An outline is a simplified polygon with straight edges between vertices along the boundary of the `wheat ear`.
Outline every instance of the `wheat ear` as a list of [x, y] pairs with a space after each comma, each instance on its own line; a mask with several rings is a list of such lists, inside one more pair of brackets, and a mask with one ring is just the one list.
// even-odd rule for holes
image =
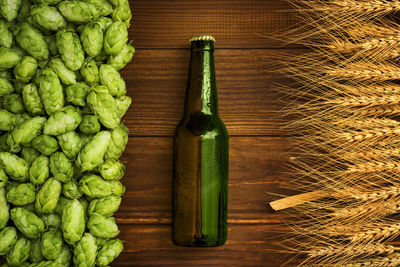
[[337, 209], [332, 213], [332, 217], [339, 218], [345, 218], [350, 219], [364, 216], [373, 214], [376, 217], [380, 216], [384, 216], [396, 213], [400, 210], [400, 203], [397, 201], [389, 201], [382, 203], [374, 202], [366, 204], [352, 208], [345, 208]]
[[343, 245], [339, 247], [332, 246], [328, 246], [314, 249], [308, 252], [308, 256], [312, 258], [343, 257], [354, 258], [360, 256], [366, 256], [379, 255], [390, 254], [394, 253], [397, 249], [393, 246], [384, 244], [377, 244], [353, 245]]
[[[376, 0], [339, 0], [335, 0], [333, 1], [328, 1], [329, 4], [335, 5], [345, 10], [352, 11], [356, 11], [362, 13], [379, 13], [377, 14], [395, 12], [400, 10], [400, 4], [398, 1]], [[326, 7], [330, 10], [336, 7]]]
[[391, 255], [385, 256], [376, 257], [365, 260], [359, 261], [355, 261], [355, 262], [342, 265], [324, 265], [322, 266], [331, 267], [375, 267], [373, 266], [380, 267], [396, 267], [400, 266], [400, 253], [392, 253]]
[[346, 140], [352, 142], [359, 142], [365, 140], [369, 140], [371, 139], [385, 137], [396, 136], [400, 134], [400, 129], [388, 128], [378, 128], [375, 130], [364, 130], [360, 132], [351, 132], [343, 133], [339, 134], [342, 135], [345, 139]]
[[400, 234], [400, 223], [396, 224], [392, 224], [387, 226], [371, 229], [365, 232], [359, 233], [355, 235], [353, 235], [350, 239], [350, 241], [354, 243], [359, 242], [367, 242], [371, 241], [382, 240], [387, 238], [390, 237], [394, 238], [396, 236]]
[[340, 105], [346, 107], [353, 107], [368, 106], [389, 105], [396, 105], [400, 103], [400, 96], [396, 95], [382, 96], [378, 96], [374, 95], [376, 96], [370, 96], [348, 97], [344, 97], [340, 98], [340, 97], [330, 100], [327, 101], [323, 104], [333, 104]]
[[332, 78], [337, 80], [344, 79], [348, 79], [366, 81], [374, 81], [378, 82], [381, 81], [396, 80], [400, 79], [400, 68], [392, 64], [384, 64], [362, 63], [361, 62], [356, 64], [352, 63], [340, 68], [333, 68], [325, 73]]
[[373, 161], [372, 162], [362, 163], [354, 165], [346, 170], [346, 173], [362, 173], [381, 172], [386, 171], [399, 172], [400, 170], [400, 164], [396, 162], [392, 161], [387, 162]]

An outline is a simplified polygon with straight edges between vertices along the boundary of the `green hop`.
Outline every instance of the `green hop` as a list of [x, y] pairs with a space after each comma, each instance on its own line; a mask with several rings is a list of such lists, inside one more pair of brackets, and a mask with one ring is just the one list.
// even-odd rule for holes
[[118, 159], [122, 154], [127, 144], [128, 140], [129, 129], [125, 126], [125, 125], [121, 124], [111, 132], [111, 139], [109, 145], [109, 146], [105, 155], [105, 159]]
[[9, 133], [7, 133], [0, 136], [0, 152], [9, 152], [10, 150], [9, 146], [7, 145], [7, 141]]
[[17, 147], [21, 145], [29, 144], [35, 137], [39, 135], [43, 128], [43, 126], [46, 121], [45, 117], [37, 117], [29, 118], [19, 125], [16, 126], [10, 133], [8, 137], [7, 143], [13, 152], [15, 147]]
[[71, 266], [72, 254], [68, 246], [64, 245], [60, 253], [57, 258], [56, 258], [54, 262], [57, 263], [61, 264], [63, 266]]
[[129, 0], [112, 0], [118, 3], [114, 6], [116, 6], [113, 11], [112, 16], [113, 21], [122, 21], [128, 29], [130, 25], [130, 21], [132, 17], [131, 10], [129, 4]]
[[85, 214], [84, 209], [82, 205], [78, 200], [74, 199], [69, 201], [66, 205], [63, 210], [62, 217], [62, 226], [61, 226], [63, 233], [64, 238], [67, 243], [73, 244], [81, 239], [85, 229]]
[[29, 260], [33, 263], [38, 263], [42, 261], [43, 261], [44, 258], [43, 258], [40, 239], [32, 239], [31, 242], [31, 249], [29, 255]]
[[46, 112], [48, 115], [52, 115], [56, 111], [64, 106], [64, 98], [63, 89], [61, 85], [60, 81], [56, 73], [50, 68], [47, 68], [41, 71], [38, 79], [39, 85], [39, 94]]
[[36, 59], [30, 56], [25, 56], [14, 68], [14, 72], [15, 78], [19, 81], [23, 83], [27, 83], [28, 82], [32, 79], [36, 72], [38, 66], [37, 61]]
[[45, 40], [41, 32], [34, 27], [28, 23], [24, 22], [20, 26], [16, 35], [16, 40], [19, 46], [26, 51], [30, 55], [38, 60], [44, 60], [48, 59], [49, 55], [49, 51]]
[[68, 86], [66, 89], [66, 98], [68, 102], [70, 102], [75, 105], [80, 106], [84, 106], [86, 105], [85, 101], [88, 94], [90, 90], [89, 86], [86, 83], [82, 82], [77, 82], [76, 84]]
[[10, 24], [4, 20], [2, 19], [0, 19], [0, 46], [2, 47], [9, 48], [12, 46], [13, 40], [13, 35], [10, 29]]
[[71, 199], [77, 199], [81, 197], [82, 195], [80, 188], [76, 182], [77, 181], [70, 181], [68, 182], [63, 184], [62, 188], [62, 192], [65, 197]]
[[116, 55], [120, 53], [124, 45], [128, 40], [128, 32], [126, 27], [124, 23], [119, 21], [114, 21], [109, 27], [106, 31], [105, 33], [104, 40], [104, 50], [106, 54], [111, 55]]
[[22, 97], [25, 107], [25, 108], [30, 114], [35, 115], [44, 115], [44, 109], [37, 87], [34, 83], [24, 84], [22, 91]]
[[99, 92], [95, 92], [101, 87], [96, 87], [95, 90], [91, 91], [87, 97], [87, 102], [90, 107], [93, 111], [99, 118], [100, 122], [106, 127], [110, 129], [116, 128], [120, 123], [121, 118], [119, 110], [115, 100], [109, 93], [103, 90]]
[[96, 238], [91, 235], [92, 234], [86, 233], [85, 233], [82, 238], [75, 246], [73, 253], [74, 254], [73, 258], [73, 262], [75, 266], [84, 266], [91, 267], [95, 266], [96, 257], [97, 251]]
[[86, 60], [85, 61], [80, 70], [80, 72], [82, 76], [86, 83], [91, 85], [98, 84], [100, 79], [99, 78], [99, 70], [95, 61], [96, 60], [90, 59]]
[[123, 163], [117, 159], [110, 159], [106, 161], [103, 164], [98, 167], [98, 170], [103, 179], [108, 180], [119, 180], [124, 176], [125, 172], [125, 167]]
[[100, 198], [105, 197], [111, 195], [122, 196], [125, 191], [124, 186], [118, 181], [107, 181], [103, 180], [100, 176], [92, 174], [88, 174], [80, 179], [79, 184], [81, 189], [84, 194], [91, 198]]
[[13, 21], [17, 16], [21, 5], [21, 0], [1, 0], [0, 3], [0, 15], [4, 18], [9, 22]]
[[78, 154], [82, 148], [83, 144], [81, 139], [79, 135], [75, 131], [71, 131], [58, 135], [57, 138], [60, 146], [65, 155], [70, 159], [75, 159]]
[[62, 83], [66, 84], [64, 85], [69, 85], [77, 83], [76, 82], [76, 76], [74, 72], [66, 67], [63, 61], [59, 58], [54, 58], [50, 60], [48, 64], [48, 67], [52, 68], [58, 76]]
[[64, 18], [60, 13], [57, 8], [52, 6], [48, 6], [47, 4], [43, 4], [36, 6], [31, 9], [31, 15], [34, 22], [39, 25], [43, 28], [48, 30], [57, 31], [65, 27], [66, 26], [66, 22]]
[[22, 150], [21, 151], [21, 155], [22, 157], [28, 164], [30, 166], [36, 158], [40, 156], [40, 152], [34, 148], [29, 146], [23, 146]]
[[101, 28], [104, 33], [113, 22], [111, 18], [107, 17], [106, 17], [102, 16], [104, 17], [100, 17], [94, 22], [98, 23]]
[[98, 55], [101, 51], [103, 47], [103, 32], [100, 25], [97, 23], [90, 23], [86, 25], [85, 25], [81, 33], [80, 38], [84, 51], [91, 57], [94, 57]]
[[91, 134], [95, 134], [99, 132], [101, 128], [101, 126], [96, 115], [84, 115], [82, 119], [82, 121], [79, 127], [79, 129], [82, 133], [90, 135]]
[[43, 256], [48, 260], [55, 260], [61, 252], [63, 247], [63, 239], [61, 231], [57, 230], [51, 230], [44, 233], [43, 234], [41, 238], [41, 247]]
[[17, 230], [13, 227], [5, 227], [0, 233], [0, 255], [4, 255], [8, 253], [16, 242], [17, 240]]
[[44, 38], [46, 42], [51, 56], [54, 56], [59, 54], [57, 46], [56, 41], [55, 35], [45, 35]]
[[[0, 78], [0, 96], [4, 96], [3, 97], [8, 94], [10, 94], [14, 92], [14, 88], [12, 84], [11, 84], [7, 78]], [[1, 61], [1, 57], [0, 59]]]
[[104, 266], [108, 266], [112, 261], [118, 257], [123, 250], [124, 249], [123, 244], [123, 243], [120, 239], [116, 238], [117, 239], [112, 239], [107, 241], [102, 247], [98, 253], [97, 256], [97, 266], [103, 267]]
[[120, 205], [121, 201], [121, 197], [111, 195], [103, 198], [93, 199], [90, 203], [88, 209], [88, 214], [91, 215], [95, 213], [108, 217], [113, 216], [113, 215], [118, 209]]
[[106, 0], [85, 0], [85, 1], [90, 3], [94, 5], [100, 12], [101, 16], [106, 16], [110, 15], [113, 11], [113, 7], [111, 4], [111, 3]]
[[42, 153], [43, 154], [47, 156], [49, 156], [53, 153], [58, 150], [59, 146], [58, 145], [57, 139], [51, 136], [43, 134], [34, 138], [32, 141], [32, 146]]
[[56, 179], [62, 182], [66, 182], [70, 180], [73, 177], [74, 173], [73, 164], [71, 160], [62, 152], [56, 152], [51, 155], [50, 160], [50, 170], [54, 177]]
[[0, 167], [0, 188], [4, 188], [6, 185], [8, 181], [8, 177], [5, 172], [3, 168]]
[[30, 241], [26, 238], [21, 236], [17, 240], [14, 245], [8, 253], [7, 252], [6, 258], [7, 262], [10, 266], [23, 267], [24, 262], [29, 258], [30, 248], [31, 250], [31, 245]]
[[92, 169], [104, 162], [104, 156], [107, 150], [111, 137], [111, 133], [108, 131], [101, 131], [95, 135], [91, 141], [85, 146], [79, 154], [77, 160], [77, 165], [81, 168], [83, 172], [92, 170]]
[[118, 109], [118, 115], [122, 118], [125, 114], [129, 108], [131, 104], [132, 100], [129, 96], [123, 95], [125, 96], [122, 96], [115, 98], [115, 101], [117, 105]]
[[0, 214], [0, 230], [4, 229], [5, 228], [10, 217], [9, 208], [9, 206], [6, 199], [6, 192], [5, 188], [0, 188], [0, 210], [2, 211]]
[[113, 67], [118, 71], [124, 68], [132, 59], [135, 52], [135, 48], [131, 45], [127, 43], [125, 43], [122, 49], [119, 54], [109, 56], [108, 59], [107, 64], [111, 65]]
[[23, 183], [13, 188], [9, 191], [7, 193], [6, 197], [8, 202], [12, 204], [17, 206], [26, 205], [35, 202], [35, 198], [36, 194], [35, 193], [35, 188], [33, 184], [29, 183]]
[[10, 178], [17, 181], [24, 182], [27, 180], [28, 174], [28, 168], [29, 166], [27, 162], [21, 158], [15, 155], [8, 152], [0, 152], [0, 167], [2, 167]]
[[30, 238], [39, 238], [44, 231], [44, 224], [42, 220], [34, 213], [24, 208], [18, 207], [11, 209], [10, 214], [11, 214], [11, 218], [13, 221], [18, 230], [27, 237]]
[[44, 124], [43, 133], [50, 135], [58, 135], [66, 132], [75, 130], [78, 127], [82, 120], [82, 117], [79, 109], [72, 106], [67, 106], [60, 109], [50, 116], [46, 123]]
[[4, 109], [16, 114], [18, 113], [22, 113], [25, 111], [25, 107], [21, 95], [17, 94], [8, 94], [3, 97], [3, 105]]
[[33, 161], [30, 168], [29, 169], [29, 179], [32, 184], [36, 185], [40, 185], [44, 183], [49, 176], [49, 158], [43, 155], [40, 155]]
[[30, 14], [31, 6], [31, 1], [29, 0], [22, 0], [21, 3], [20, 9], [16, 19], [17, 19], [18, 22], [21, 23], [26, 21]]
[[66, 206], [69, 202], [70, 200], [62, 196], [60, 196], [59, 200], [56, 207], [55, 212], [61, 216], [62, 216], [64, 210]]
[[16, 116], [12, 113], [4, 109], [0, 109], [0, 130], [3, 131], [9, 131], [13, 129], [15, 127], [16, 123]]
[[[17, 50], [4, 47], [0, 47], [0, 70], [8, 69], [12, 68], [20, 61], [21, 57], [18, 51]], [[1, 90], [0, 92], [1, 94]]]
[[[84, 55], [79, 38], [76, 33], [73, 32], [66, 29], [62, 29], [56, 33], [56, 43], [60, 54], [63, 61], [68, 68], [75, 71], [80, 69], [84, 61]], [[62, 4], [70, 1], [64, 1], [60, 4]]]
[[119, 233], [118, 227], [113, 217], [106, 217], [102, 215], [95, 213], [90, 216], [87, 224], [87, 228], [89, 229], [90, 234], [91, 234], [96, 237], [107, 238], [112, 238], [116, 237]]
[[126, 94], [126, 85], [120, 74], [115, 68], [110, 65], [106, 64], [104, 64], [100, 66], [99, 71], [99, 75], [101, 84], [105, 85], [109, 89], [109, 93], [113, 96], [121, 96]]
[[90, 2], [81, 1], [77, 1], [71, 0], [73, 1], [62, 1], [59, 5], [58, 7], [62, 15], [69, 21], [77, 23], [87, 23], [99, 17], [100, 13], [96, 6], [90, 3]]
[[51, 213], [49, 214], [44, 214], [40, 217], [44, 223], [46, 229], [54, 230], [61, 229], [61, 216], [56, 213]]
[[60, 182], [53, 178], [49, 178], [43, 185], [39, 191], [38, 192], [36, 196], [35, 208], [38, 213], [52, 213], [55, 209], [57, 205], [61, 192], [61, 188], [62, 186]]

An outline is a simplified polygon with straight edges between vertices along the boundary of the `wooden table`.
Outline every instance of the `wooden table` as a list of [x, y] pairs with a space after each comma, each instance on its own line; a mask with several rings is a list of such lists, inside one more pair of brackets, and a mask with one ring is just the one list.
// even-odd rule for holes
[[[130, 127], [130, 138], [124, 157], [128, 170], [123, 180], [127, 189], [120, 209], [116, 217], [121, 230], [120, 238], [125, 239], [125, 251], [112, 266], [279, 266], [283, 263], [282, 255], [270, 252], [272, 238], [281, 228], [278, 224], [282, 215], [267, 210], [267, 202], [274, 198], [269, 192], [281, 192], [278, 188], [283, 181], [280, 172], [286, 159], [283, 152], [289, 141], [279, 129], [281, 121], [276, 114], [281, 107], [273, 90], [280, 74], [273, 71], [274, 66], [279, 65], [279, 53], [292, 51], [282, 47], [282, 43], [268, 37], [293, 24], [293, 15], [283, 11], [289, 8], [283, 0], [137, 0], [131, 2], [133, 18], [130, 36], [136, 49], [134, 60], [122, 72], [128, 86], [128, 94], [134, 99], [133, 104], [125, 118], [125, 123]], [[212, 34], [216, 39], [216, 64], [220, 114], [230, 133], [229, 231], [227, 244], [217, 248], [183, 248], [174, 246], [171, 240], [172, 140], [174, 129], [182, 114], [189, 59], [189, 38], [195, 34]]]

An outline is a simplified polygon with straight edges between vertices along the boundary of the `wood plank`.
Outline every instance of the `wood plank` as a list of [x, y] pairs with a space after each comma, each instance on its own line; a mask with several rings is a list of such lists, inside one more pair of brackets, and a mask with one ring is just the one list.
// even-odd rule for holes
[[[231, 136], [242, 135], [277, 135], [282, 134], [280, 127], [282, 120], [279, 116], [279, 111], [282, 107], [277, 100], [278, 96], [275, 91], [278, 83], [283, 81], [282, 74], [276, 71], [281, 53], [280, 50], [242, 50], [220, 49], [216, 51], [216, 70], [219, 99], [219, 107], [221, 116], [226, 125]], [[175, 128], [183, 113], [183, 106], [187, 80], [190, 52], [186, 50], [138, 50], [132, 63], [121, 72], [127, 84], [128, 94], [134, 99], [133, 104], [125, 118], [125, 122], [130, 129], [132, 135], [143, 136], [172, 136]], [[305, 51], [300, 49], [294, 49], [286, 52], [294, 55]]]
[[[275, 224], [280, 222], [281, 213], [274, 213], [267, 208], [267, 203], [276, 197], [268, 193], [284, 193], [279, 187], [284, 181], [282, 171], [288, 157], [281, 152], [289, 145], [288, 138], [268, 137], [232, 137], [230, 141], [229, 208], [229, 222], [238, 224], [251, 223]], [[123, 223], [135, 224], [150, 223], [169, 224], [171, 220], [172, 192], [172, 168], [173, 150], [172, 138], [160, 137], [131, 137], [122, 159], [126, 165], [126, 174], [122, 181], [126, 187], [126, 191], [121, 207], [117, 214], [118, 222]]]
[[217, 48], [268, 48], [281, 46], [283, 43], [270, 37], [275, 36], [279, 37], [278, 32], [295, 24], [295, 18], [289, 10], [289, 4], [283, 0], [220, 0], [216, 1], [210, 0], [194, 1], [172, 0], [165, 1], [161, 0], [152, 1], [144, 0], [131, 0], [131, 7], [133, 15], [132, 26], [130, 30], [130, 36], [134, 41], [134, 46], [138, 48], [186, 48], [190, 37], [196, 34], [209, 34], [215, 37]]
[[120, 225], [121, 232], [120, 238], [126, 240], [124, 244], [125, 250], [120, 256], [111, 266], [268, 266], [272, 267], [281, 266], [287, 259], [288, 255], [275, 253], [270, 252], [274, 248], [271, 242], [280, 236], [275, 233], [279, 228], [266, 225], [229, 225], [227, 242], [223, 247], [209, 248], [184, 248], [173, 245], [171, 238], [171, 227], [168, 225]]

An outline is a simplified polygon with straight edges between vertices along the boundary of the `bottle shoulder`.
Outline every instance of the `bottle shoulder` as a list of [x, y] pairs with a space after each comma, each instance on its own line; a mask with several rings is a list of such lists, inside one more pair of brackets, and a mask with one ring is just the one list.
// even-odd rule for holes
[[222, 135], [228, 137], [228, 133], [224, 123], [218, 114], [208, 114], [198, 112], [188, 115], [184, 115], [184, 116], [178, 125], [176, 129], [176, 136], [180, 136], [180, 133], [189, 132], [193, 135], [198, 136], [203, 135], [207, 133], [211, 134], [212, 133], [220, 136]]

